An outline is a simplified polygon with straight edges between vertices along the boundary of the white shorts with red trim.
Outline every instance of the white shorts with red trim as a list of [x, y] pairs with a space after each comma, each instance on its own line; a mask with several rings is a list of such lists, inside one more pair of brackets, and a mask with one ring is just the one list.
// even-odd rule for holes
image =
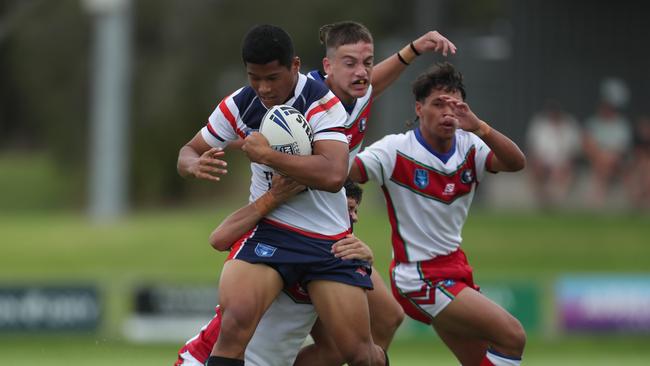
[[426, 324], [431, 324], [433, 320], [445, 307], [449, 305], [464, 288], [468, 287], [478, 290], [477, 286], [473, 283], [472, 269], [469, 265], [463, 251], [460, 249], [446, 256], [440, 256], [428, 261], [418, 262], [405, 262], [397, 263], [393, 261], [390, 268], [391, 280], [391, 286], [393, 294], [404, 310], [410, 317]]

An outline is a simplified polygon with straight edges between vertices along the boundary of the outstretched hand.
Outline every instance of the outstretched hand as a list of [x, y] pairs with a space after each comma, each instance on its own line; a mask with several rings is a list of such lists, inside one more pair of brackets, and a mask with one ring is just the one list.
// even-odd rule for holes
[[455, 45], [445, 37], [437, 31], [429, 31], [413, 42], [413, 45], [418, 52], [421, 53], [432, 51], [441, 53], [445, 57], [451, 54], [455, 54], [457, 49]]
[[220, 181], [220, 176], [228, 173], [226, 169], [227, 163], [221, 159], [226, 153], [220, 148], [211, 148], [203, 153], [194, 163], [190, 170], [191, 174], [196, 178], [200, 179], [204, 179], [216, 182]]

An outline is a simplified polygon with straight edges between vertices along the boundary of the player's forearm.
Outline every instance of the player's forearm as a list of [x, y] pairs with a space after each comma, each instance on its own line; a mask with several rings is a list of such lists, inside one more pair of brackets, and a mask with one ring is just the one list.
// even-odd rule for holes
[[322, 190], [332, 192], [338, 192], [342, 187], [347, 176], [349, 151], [347, 145], [343, 142], [331, 140], [322, 140], [315, 143], [312, 155], [302, 156], [288, 155], [275, 151], [266, 155], [262, 163], [271, 167], [283, 174], [292, 178], [296, 181], [313, 189]]
[[347, 161], [342, 161], [321, 155], [296, 156], [278, 153], [268, 157], [270, 158], [264, 164], [273, 168], [280, 173], [290, 177], [302, 184], [314, 189], [332, 192], [338, 192], [342, 187], [345, 181], [347, 174]]
[[191, 167], [196, 165], [196, 161], [198, 160], [200, 156], [191, 146], [185, 145], [180, 149], [177, 164], [177, 170], [180, 176], [184, 178], [189, 177], [193, 175], [190, 169]]
[[[349, 179], [356, 183], [365, 183], [364, 179], [363, 181], [363, 176], [361, 172], [361, 167], [360, 169], [359, 164], [356, 159], [352, 164], [349, 171], [348, 178]], [[360, 158], [355, 158], [358, 159]]]
[[210, 245], [215, 249], [221, 251], [228, 250], [232, 245], [249, 231], [253, 229], [262, 218], [279, 206], [282, 202], [274, 197], [272, 193], [267, 192], [253, 202], [239, 209], [230, 215], [213, 231], [209, 237]]
[[376, 65], [374, 66], [373, 70], [371, 83], [373, 88], [373, 97], [376, 98], [380, 95], [394, 82], [398, 79], [402, 72], [406, 69], [407, 65], [401, 62], [398, 58], [396, 54], [393, 54]]
[[489, 146], [497, 160], [491, 168], [497, 171], [508, 171], [512, 172], [522, 170], [526, 164], [526, 159], [524, 154], [514, 142], [506, 136], [491, 127], [489, 133], [481, 137], [485, 143]]

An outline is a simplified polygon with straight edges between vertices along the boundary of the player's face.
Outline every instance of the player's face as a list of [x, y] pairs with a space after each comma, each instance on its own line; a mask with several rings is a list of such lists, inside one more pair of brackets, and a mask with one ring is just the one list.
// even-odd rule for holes
[[289, 68], [280, 64], [278, 60], [265, 64], [259, 64], [247, 63], [246, 68], [250, 86], [252, 87], [263, 104], [268, 108], [286, 102], [292, 94], [296, 84], [300, 65], [300, 60], [296, 57]]
[[327, 82], [334, 93], [345, 103], [352, 103], [355, 98], [363, 97], [367, 91], [370, 83], [374, 60], [374, 47], [372, 43], [358, 42], [359, 43], [343, 45], [334, 50], [328, 51], [328, 57], [323, 59], [323, 63], [324, 71], [328, 74]]
[[453, 138], [458, 125], [458, 120], [453, 111], [450, 105], [440, 98], [443, 95], [448, 95], [456, 98], [462, 100], [461, 92], [457, 91], [452, 92], [439, 89], [433, 89], [432, 91], [423, 102], [416, 102], [416, 113], [420, 119], [420, 123], [423, 134], [432, 137], [445, 140]]
[[347, 199], [349, 216], [352, 223], [357, 223], [358, 221], [358, 203], [356, 199], [349, 197]]

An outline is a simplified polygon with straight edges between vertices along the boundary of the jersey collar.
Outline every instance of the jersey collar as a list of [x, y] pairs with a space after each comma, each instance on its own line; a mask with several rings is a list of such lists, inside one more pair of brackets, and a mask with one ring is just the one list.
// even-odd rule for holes
[[422, 135], [421, 131], [419, 126], [414, 129], [414, 134], [417, 141], [428, 151], [439, 159], [446, 164], [447, 162], [456, 151], [456, 136], [454, 135], [452, 142], [452, 147], [447, 152], [443, 153], [438, 152], [433, 149], [426, 141]]

